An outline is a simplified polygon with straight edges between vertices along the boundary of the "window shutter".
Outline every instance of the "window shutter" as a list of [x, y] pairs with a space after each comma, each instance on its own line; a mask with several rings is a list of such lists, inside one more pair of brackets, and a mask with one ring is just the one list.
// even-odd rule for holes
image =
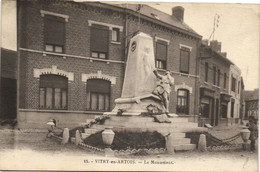
[[167, 43], [162, 41], [157, 41], [156, 46], [156, 59], [166, 61], [167, 59]]
[[91, 79], [87, 81], [87, 91], [93, 92], [104, 93], [110, 93], [110, 82], [105, 80], [97, 79]]
[[47, 44], [59, 45], [63, 46], [65, 41], [65, 23], [64, 19], [59, 19], [56, 17], [49, 16], [47, 17], [46, 15], [45, 27], [45, 31], [46, 35], [45, 36], [45, 40]]
[[102, 27], [94, 25], [91, 28], [91, 51], [107, 53], [108, 51], [109, 36], [109, 32], [108, 27]]
[[65, 77], [56, 75], [52, 75], [48, 74], [49, 75], [41, 75], [40, 78], [40, 87], [58, 88], [62, 88], [67, 89], [68, 85], [68, 79]]
[[181, 50], [181, 54], [180, 63], [181, 63], [180, 67], [180, 71], [183, 72], [188, 73], [189, 71], [189, 54], [190, 52], [189, 51]]

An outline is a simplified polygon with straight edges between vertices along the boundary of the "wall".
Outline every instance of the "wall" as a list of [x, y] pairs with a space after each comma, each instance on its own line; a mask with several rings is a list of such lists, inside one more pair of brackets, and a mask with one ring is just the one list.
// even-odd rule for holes
[[[98, 70], [102, 72], [102, 74], [112, 76], [116, 78], [116, 84], [111, 85], [111, 110], [114, 105], [114, 99], [120, 97], [124, 71], [124, 65], [121, 61], [124, 46], [110, 43], [109, 54], [109, 60], [114, 60], [119, 61], [114, 63], [112, 62], [89, 60], [86, 58], [75, 58], [75, 56], [90, 57], [90, 28], [88, 24], [88, 20], [98, 21], [102, 21], [116, 25], [123, 26], [122, 18], [112, 17], [111, 14], [107, 16], [101, 14], [102, 10], [79, 8], [81, 6], [74, 5], [74, 3], [40, 3], [32, 1], [26, 3], [22, 3], [21, 28], [21, 48], [26, 48], [26, 50], [21, 50], [21, 66], [23, 66], [20, 74], [21, 82], [20, 87], [21, 91], [20, 98], [20, 108], [33, 109], [37, 109], [39, 105], [39, 80], [33, 76], [33, 70], [36, 69], [51, 68], [53, 64], [60, 70], [74, 73], [74, 81], [69, 83], [69, 94], [68, 110], [86, 110], [86, 84], [81, 79], [81, 74], [88, 74], [92, 73], [97, 74]], [[44, 17], [41, 17], [40, 10], [44, 10], [67, 15], [69, 16], [68, 22], [65, 23], [66, 33], [65, 54], [69, 56], [65, 58], [61, 56], [40, 53], [37, 51], [43, 51], [44, 43]], [[121, 31], [120, 36], [121, 40], [120, 41], [123, 45], [123, 36]], [[110, 32], [110, 41], [111, 39], [111, 30]], [[31, 52], [27, 51], [29, 50], [34, 50]]]

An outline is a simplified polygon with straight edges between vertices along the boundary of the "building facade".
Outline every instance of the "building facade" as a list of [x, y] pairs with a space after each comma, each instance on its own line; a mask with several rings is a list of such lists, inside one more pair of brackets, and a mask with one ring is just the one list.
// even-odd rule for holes
[[244, 95], [245, 109], [245, 119], [248, 119], [248, 117], [253, 116], [258, 119], [259, 117], [259, 89], [255, 89], [251, 91], [244, 91]]
[[199, 122], [202, 127], [205, 123], [215, 126], [226, 126], [228, 122], [228, 104], [230, 101], [229, 87], [230, 83], [229, 84], [230, 76], [229, 74], [230, 70], [230, 65], [233, 64], [231, 61], [226, 58], [226, 53], [221, 53], [221, 43], [217, 41], [211, 41], [209, 45], [208, 40], [203, 40], [201, 45], [200, 62], [200, 79], [199, 83], [200, 87], [200, 95], [199, 99], [200, 105], [200, 118]]
[[231, 95], [231, 99], [229, 103], [228, 104], [228, 124], [231, 125], [237, 124], [239, 123], [240, 115], [240, 103], [241, 85], [241, 70], [234, 64], [233, 63], [230, 67], [230, 71], [229, 76], [230, 77], [229, 84], [229, 94]]
[[154, 45], [156, 66], [160, 72], [170, 71], [175, 80], [175, 84], [171, 96], [170, 112], [186, 116], [194, 120], [198, 111], [198, 105], [196, 99], [198, 92], [196, 88], [198, 79], [197, 62], [197, 48], [202, 38], [182, 21], [184, 9], [180, 7], [174, 8], [172, 16], [145, 5], [112, 5], [101, 3], [85, 3], [62, 1], [18, 1], [18, 20], [19, 80], [19, 112], [17, 117], [19, 128], [43, 128], [50, 118], [55, 118], [61, 126], [74, 127], [88, 119], [113, 109], [115, 99], [121, 96], [127, 53], [128, 42], [134, 34], [138, 31], [148, 34], [154, 38]]

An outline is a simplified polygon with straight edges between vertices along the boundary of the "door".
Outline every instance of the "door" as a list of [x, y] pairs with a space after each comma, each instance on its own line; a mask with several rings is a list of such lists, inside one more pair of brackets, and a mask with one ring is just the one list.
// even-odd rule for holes
[[216, 99], [216, 113], [215, 126], [218, 126], [219, 112], [219, 99]]
[[214, 99], [210, 98], [210, 109], [211, 119], [210, 122], [211, 120], [211, 125], [214, 126]]

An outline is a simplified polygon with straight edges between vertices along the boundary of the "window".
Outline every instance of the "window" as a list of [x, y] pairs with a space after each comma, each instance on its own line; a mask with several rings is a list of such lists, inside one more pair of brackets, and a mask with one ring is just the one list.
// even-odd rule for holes
[[232, 82], [231, 89], [234, 93], [236, 89], [236, 80], [232, 75]]
[[189, 92], [188, 90], [180, 89], [179, 88], [177, 95], [177, 110], [176, 110], [178, 114], [187, 114], [188, 116], [189, 112], [189, 100], [188, 95], [189, 97]]
[[64, 53], [65, 35], [65, 22], [64, 18], [53, 16], [47, 15], [46, 14], [44, 27], [45, 31], [45, 51], [60, 53]]
[[110, 109], [110, 82], [108, 81], [103, 80], [99, 79], [91, 79], [87, 81], [87, 110], [98, 111], [109, 111]]
[[216, 67], [214, 65], [213, 70], [213, 84], [216, 85]]
[[112, 31], [112, 41], [117, 42], [119, 42], [119, 29], [117, 28], [113, 28]]
[[209, 69], [208, 64], [206, 61], [205, 66], [205, 81], [208, 82], [208, 67]]
[[221, 75], [219, 68], [218, 70], [218, 76], [217, 74], [218, 78], [217, 81], [217, 85], [220, 86], [220, 73]]
[[224, 88], [226, 88], [226, 81], [227, 77], [226, 73], [224, 73]]
[[157, 40], [156, 45], [156, 60], [155, 58], [156, 65], [155, 63], [156, 67], [156, 68], [165, 69], [166, 69], [167, 57], [167, 42], [161, 41], [162, 40]]
[[91, 47], [91, 57], [106, 59], [108, 58], [108, 53], [109, 35], [109, 31], [107, 26], [103, 26], [94, 24], [91, 27], [91, 41], [90, 39]]
[[240, 81], [238, 81], [238, 93], [239, 95], [240, 87]]
[[190, 49], [183, 47], [182, 47], [180, 51], [180, 72], [183, 73], [187, 73], [188, 75], [189, 71], [189, 63], [190, 53]]
[[40, 108], [45, 109], [67, 109], [67, 97], [68, 83], [68, 79], [65, 77], [56, 75], [52, 75], [48, 74], [49, 75], [41, 75], [40, 78]]

